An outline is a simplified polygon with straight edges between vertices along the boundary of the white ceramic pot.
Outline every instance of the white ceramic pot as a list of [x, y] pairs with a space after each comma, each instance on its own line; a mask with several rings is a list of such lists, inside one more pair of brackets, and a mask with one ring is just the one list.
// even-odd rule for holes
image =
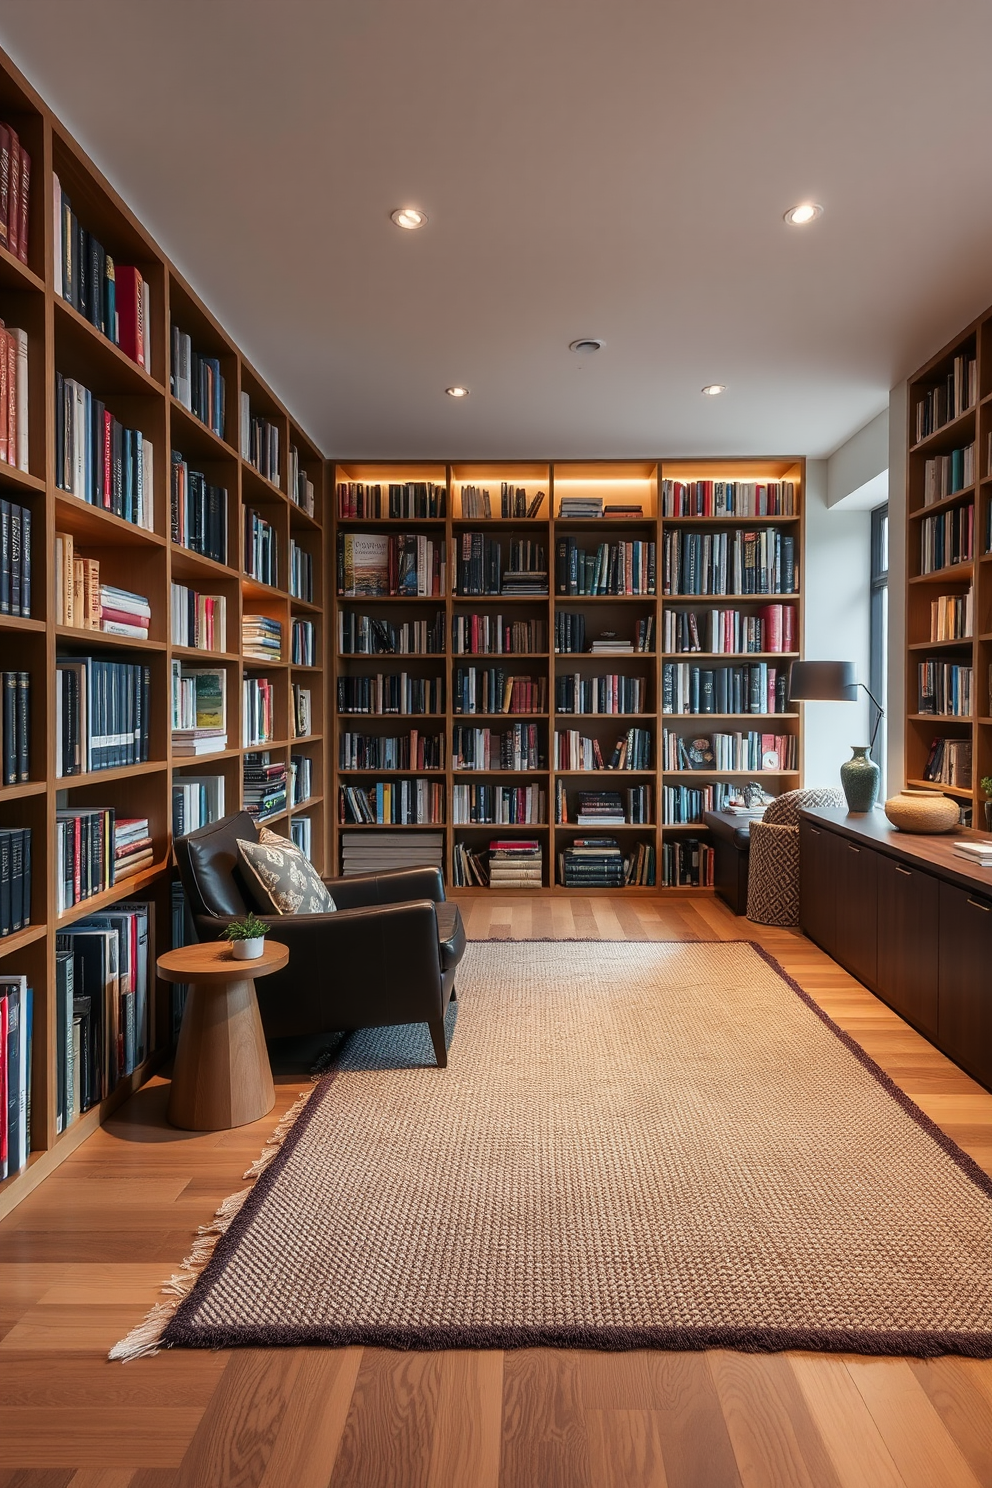
[[248, 960], [257, 959], [263, 955], [265, 941], [263, 936], [250, 939], [236, 940], [231, 942], [233, 959]]

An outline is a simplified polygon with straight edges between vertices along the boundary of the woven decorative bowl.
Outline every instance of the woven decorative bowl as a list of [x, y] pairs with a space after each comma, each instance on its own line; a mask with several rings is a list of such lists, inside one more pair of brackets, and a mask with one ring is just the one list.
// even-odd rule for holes
[[957, 827], [960, 820], [960, 809], [958, 803], [940, 792], [917, 789], [903, 791], [885, 802], [884, 809], [886, 816], [895, 827], [903, 831], [920, 834], [933, 834], [945, 832]]

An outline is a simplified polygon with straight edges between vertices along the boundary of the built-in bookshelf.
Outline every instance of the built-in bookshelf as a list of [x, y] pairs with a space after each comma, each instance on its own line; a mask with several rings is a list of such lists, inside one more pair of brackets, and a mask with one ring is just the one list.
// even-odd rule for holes
[[333, 660], [331, 860], [340, 872], [357, 832], [398, 844], [403, 833], [442, 841], [442, 859], [451, 892], [498, 893], [465, 880], [469, 860], [485, 860], [491, 841], [538, 843], [527, 876], [545, 894], [618, 891], [583, 888], [576, 841], [598, 835], [615, 838], [625, 863], [625, 893], [706, 892], [709, 841], [702, 814], [754, 779], [772, 795], [800, 784], [801, 717], [787, 702], [788, 666], [802, 651], [802, 549], [804, 461], [785, 459], [475, 463], [340, 462], [327, 473], [329, 575], [333, 575]]
[[981, 778], [992, 775], [992, 306], [909, 378], [907, 485], [907, 616], [905, 773], [909, 785], [933, 784], [958, 800], [976, 828], [986, 829]]
[[[173, 916], [172, 826], [189, 827], [241, 806], [256, 786], [244, 738], [244, 682], [262, 678], [270, 684], [269, 765], [286, 779], [286, 803], [269, 818], [277, 829], [304, 842], [319, 870], [330, 872], [325, 741], [324, 464], [322, 453], [243, 357], [230, 337], [12, 64], [0, 55], [0, 118], [30, 162], [26, 234], [0, 245], [0, 322], [14, 337], [14, 429], [0, 417], [0, 512], [6, 519], [8, 593], [0, 595], [0, 670], [15, 679], [9, 710], [16, 748], [12, 769], [0, 774], [0, 834], [10, 832], [21, 864], [24, 832], [30, 831], [30, 922], [0, 937], [0, 977], [24, 976], [33, 994], [30, 1065], [30, 1151], [26, 1167], [0, 1183], [0, 1214], [8, 1210], [147, 1076], [175, 1036], [171, 990], [154, 981], [155, 956], [171, 943]], [[109, 1065], [91, 1104], [71, 1120], [60, 1119], [59, 1040], [65, 1034], [57, 939], [120, 901], [147, 906], [148, 1003], [139, 1012], [148, 1036], [121, 1034], [124, 1057]], [[88, 756], [70, 754], [70, 706], [86, 683], [113, 686], [135, 715], [135, 743], [96, 741]], [[202, 739], [208, 753], [172, 727], [173, 675], [177, 662], [181, 673], [205, 675], [203, 706], [225, 703], [224, 736]], [[112, 810], [118, 881], [73, 903], [100, 878], [60, 879], [57, 862], [72, 834], [101, 846], [92, 863], [105, 870]], [[265, 583], [247, 575], [243, 527], [248, 511], [257, 512], [275, 535], [276, 558]], [[243, 617], [264, 616], [279, 626], [280, 652], [260, 662], [242, 651]], [[246, 399], [257, 427], [242, 458], [241, 411]], [[101, 591], [118, 613], [108, 631], [95, 611]], [[75, 564], [93, 588], [71, 604]], [[10, 592], [11, 561], [17, 562], [18, 594]]]

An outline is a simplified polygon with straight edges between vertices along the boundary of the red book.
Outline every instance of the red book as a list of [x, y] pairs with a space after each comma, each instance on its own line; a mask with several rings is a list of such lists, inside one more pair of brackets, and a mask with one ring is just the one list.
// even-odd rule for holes
[[20, 174], [18, 248], [18, 258], [27, 265], [28, 259], [29, 198], [30, 192], [31, 166], [30, 155], [19, 145]]
[[131, 612], [120, 609], [101, 605], [101, 619], [121, 624], [125, 624], [146, 629], [149, 627], [149, 619], [148, 615]]
[[782, 651], [791, 652], [796, 650], [795, 617], [795, 609], [791, 606], [783, 606], [783, 632]]
[[112, 488], [113, 484], [112, 463], [112, 430], [113, 416], [108, 410], [104, 410], [104, 426], [103, 437], [104, 441], [103, 456], [104, 479], [103, 484], [103, 504], [106, 509], [110, 509], [112, 504]]
[[8, 393], [9, 364], [6, 351], [7, 333], [0, 320], [0, 461], [10, 462], [10, 453], [8, 419], [9, 400]]
[[16, 257], [20, 257], [19, 247], [21, 175], [19, 140], [15, 131], [7, 125], [10, 142], [10, 147], [7, 226], [7, 250]]
[[0, 247], [9, 248], [9, 192], [11, 159], [10, 142], [10, 129], [4, 124], [0, 123]]
[[762, 607], [759, 613], [765, 627], [764, 644], [764, 650], [768, 652], [781, 652], [783, 648], [783, 631], [784, 627], [783, 618], [784, 607], [780, 604], [772, 604]]
[[8, 331], [5, 335], [7, 370], [7, 420], [8, 442], [8, 462], [14, 466], [17, 462], [17, 373], [18, 351], [17, 342], [13, 334]]
[[144, 367], [144, 334], [142, 296], [143, 281], [139, 270], [135, 266], [116, 265], [116, 304], [119, 328], [119, 347], [138, 365]]

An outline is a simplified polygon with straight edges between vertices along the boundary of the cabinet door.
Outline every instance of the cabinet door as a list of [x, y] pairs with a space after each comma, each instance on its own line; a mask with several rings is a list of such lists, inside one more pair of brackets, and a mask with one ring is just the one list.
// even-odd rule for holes
[[800, 921], [803, 932], [826, 952], [833, 955], [835, 946], [836, 916], [836, 874], [835, 867], [840, 841], [837, 834], [804, 818], [800, 822]]
[[837, 837], [837, 850], [835, 855], [836, 891], [835, 958], [865, 985], [874, 988], [876, 980], [877, 908], [877, 870], [878, 854], [870, 847]]
[[879, 854], [877, 858], [877, 911], [878, 927], [876, 991], [891, 1007], [931, 1039], [937, 1037], [938, 953], [938, 880], [931, 875]]
[[992, 1088], [992, 902], [941, 881], [939, 898], [938, 1044], [947, 1054], [987, 1087]]

